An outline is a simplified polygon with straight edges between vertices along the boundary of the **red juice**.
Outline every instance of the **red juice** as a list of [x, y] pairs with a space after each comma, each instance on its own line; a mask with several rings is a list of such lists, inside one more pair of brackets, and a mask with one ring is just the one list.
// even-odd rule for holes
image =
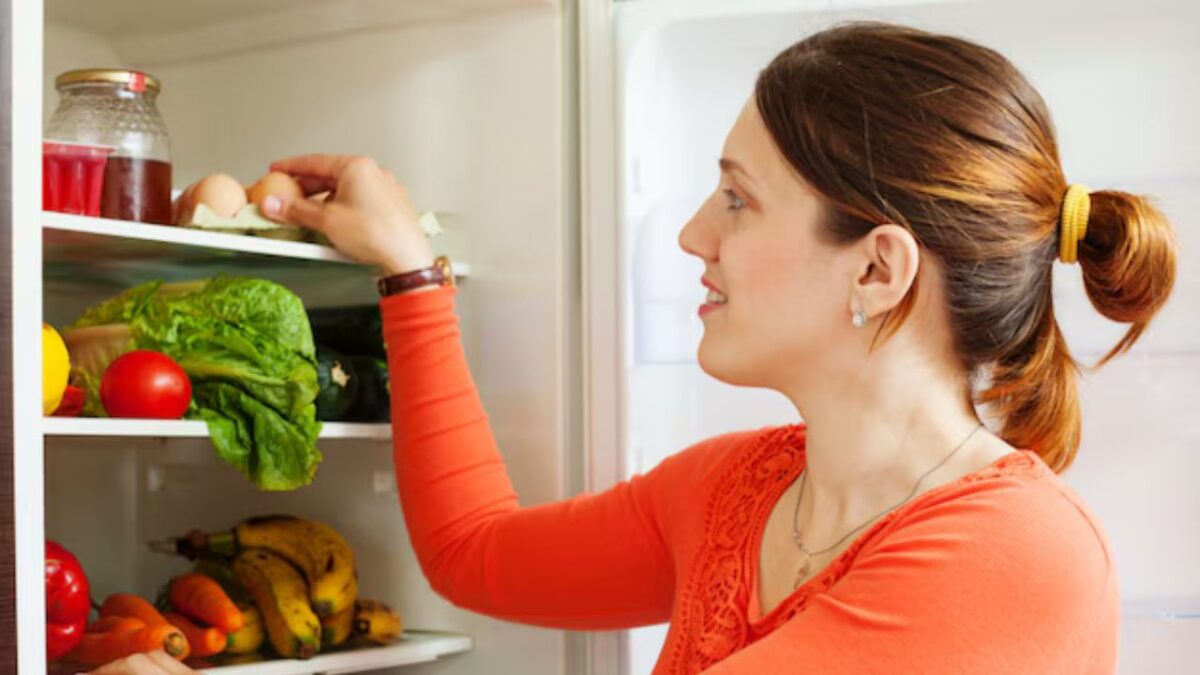
[[43, 142], [43, 210], [91, 216], [99, 216], [107, 156], [113, 149], [108, 147], [55, 142]]
[[102, 217], [131, 221], [170, 225], [172, 213], [171, 194], [172, 177], [171, 164], [163, 161], [117, 156], [108, 158], [104, 174], [103, 196], [101, 200], [100, 213]]

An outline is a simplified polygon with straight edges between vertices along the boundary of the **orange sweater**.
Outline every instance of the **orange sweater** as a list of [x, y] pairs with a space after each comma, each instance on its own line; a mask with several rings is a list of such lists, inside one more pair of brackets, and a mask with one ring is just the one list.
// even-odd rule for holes
[[549, 627], [582, 630], [620, 629], [670, 621], [670, 630], [654, 674], [772, 675], [778, 673], [968, 673], [980, 675], [1113, 673], [1116, 662], [1119, 603], [1115, 571], [1105, 534], [1078, 497], [1032, 452], [1017, 451], [966, 477], [928, 490], [873, 524], [836, 560], [766, 616], [761, 616], [756, 592], [759, 543], [768, 512], [804, 466], [804, 428], [793, 426], [730, 434], [707, 440], [664, 460], [659, 466], [601, 493], [528, 508], [519, 505], [471, 377], [460, 343], [452, 288], [385, 298], [382, 305], [392, 382], [394, 457], [400, 498], [416, 555], [434, 589], [458, 606], [503, 619]]

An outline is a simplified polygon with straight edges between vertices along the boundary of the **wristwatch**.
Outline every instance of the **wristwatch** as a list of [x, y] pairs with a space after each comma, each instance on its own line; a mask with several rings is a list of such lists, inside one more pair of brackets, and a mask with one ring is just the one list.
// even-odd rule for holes
[[440, 256], [435, 259], [433, 266], [400, 274], [384, 277], [378, 280], [378, 289], [381, 296], [385, 297], [432, 285], [443, 286], [454, 286], [454, 277], [450, 261], [447, 256]]

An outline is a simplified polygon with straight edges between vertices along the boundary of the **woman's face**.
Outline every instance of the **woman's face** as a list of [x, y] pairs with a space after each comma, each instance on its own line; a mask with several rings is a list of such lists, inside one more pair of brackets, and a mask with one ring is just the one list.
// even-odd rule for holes
[[839, 345], [848, 353], [853, 288], [855, 257], [850, 247], [837, 247], [818, 236], [823, 210], [818, 195], [796, 174], [774, 144], [751, 97], [729, 133], [722, 152], [720, 184], [681, 231], [679, 242], [684, 251], [701, 259], [705, 265], [704, 282], [720, 294], [708, 296], [718, 301], [700, 307], [705, 332], [699, 347], [699, 363], [707, 373], [732, 384], [778, 388], [799, 374], [810, 373], [838, 357]]

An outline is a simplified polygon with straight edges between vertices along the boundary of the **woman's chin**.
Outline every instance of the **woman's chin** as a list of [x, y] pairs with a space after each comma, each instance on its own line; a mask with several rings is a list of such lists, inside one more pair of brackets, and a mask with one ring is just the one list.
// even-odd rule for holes
[[752, 385], [748, 380], [743, 368], [738, 368], [733, 354], [723, 353], [708, 341], [707, 337], [700, 342], [697, 354], [698, 365], [708, 375], [728, 384], [741, 386]]

